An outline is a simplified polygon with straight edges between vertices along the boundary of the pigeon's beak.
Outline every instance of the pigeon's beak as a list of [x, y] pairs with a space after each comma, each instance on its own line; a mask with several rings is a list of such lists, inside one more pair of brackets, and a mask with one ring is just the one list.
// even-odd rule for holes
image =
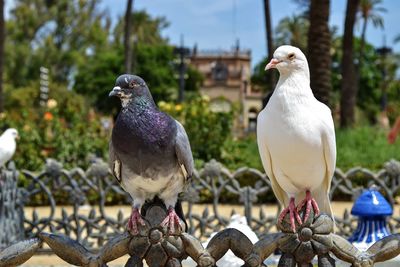
[[121, 92], [122, 92], [121, 87], [117, 86], [116, 85], [110, 93], [109, 92], [109, 97], [116, 96], [120, 96]]
[[281, 61], [277, 59], [273, 58], [272, 58], [270, 62], [266, 65], [265, 70], [268, 70], [272, 68], [276, 68], [276, 65], [280, 63]]
[[19, 138], [21, 137], [17, 134], [15, 138], [17, 140], [21, 139]]

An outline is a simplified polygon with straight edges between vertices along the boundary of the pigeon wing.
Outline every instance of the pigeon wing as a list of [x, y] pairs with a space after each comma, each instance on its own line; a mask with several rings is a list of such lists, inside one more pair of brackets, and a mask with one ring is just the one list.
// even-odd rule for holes
[[321, 134], [323, 149], [323, 155], [325, 160], [326, 170], [325, 178], [320, 188], [316, 190], [315, 195], [314, 196], [320, 206], [321, 210], [329, 214], [332, 214], [330, 203], [329, 195], [331, 184], [332, 179], [334, 174], [336, 162], [336, 145], [334, 125], [330, 109], [328, 107], [321, 103], [323, 112], [320, 113], [322, 117], [322, 123]]
[[331, 181], [334, 174], [336, 162], [336, 144], [334, 126], [332, 117], [326, 121], [325, 129], [323, 133], [322, 139], [323, 141], [324, 153], [327, 169], [327, 173], [328, 177], [327, 181], [329, 185], [327, 188], [328, 193], [329, 193]]
[[[257, 127], [257, 140], [259, 151], [260, 156], [265, 171], [271, 183], [272, 190], [280, 203], [286, 207], [289, 203], [289, 199], [285, 191], [281, 187], [277, 181], [275, 176], [273, 172], [271, 156], [266, 141], [266, 137], [264, 131], [264, 127]], [[263, 113], [262, 111], [259, 115], [257, 125], [263, 125], [262, 121]]]
[[188, 137], [184, 128], [177, 120], [176, 122], [177, 126], [177, 130], [175, 148], [176, 155], [179, 163], [182, 169], [182, 171], [186, 179], [190, 179], [192, 177], [194, 170], [194, 163], [191, 149]]
[[327, 176], [324, 182], [324, 187], [325, 193], [328, 198], [328, 203], [330, 211], [331, 211], [329, 200], [329, 195], [331, 184], [335, 169], [336, 165], [336, 144], [334, 124], [330, 109], [328, 107], [325, 113], [326, 121], [322, 138], [323, 142], [324, 150], [324, 154], [327, 170]]
[[109, 146], [109, 166], [113, 175], [117, 180], [120, 184], [122, 180], [122, 164], [121, 162], [117, 156], [114, 150], [114, 148], [111, 140], [110, 139]]

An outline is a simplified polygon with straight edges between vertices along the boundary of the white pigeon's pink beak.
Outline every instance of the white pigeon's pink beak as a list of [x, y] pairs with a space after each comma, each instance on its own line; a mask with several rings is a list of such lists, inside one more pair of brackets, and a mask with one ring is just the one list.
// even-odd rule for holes
[[276, 68], [276, 65], [281, 62], [280, 60], [273, 58], [272, 58], [270, 62], [266, 65], [265, 70], [268, 70], [272, 68]]

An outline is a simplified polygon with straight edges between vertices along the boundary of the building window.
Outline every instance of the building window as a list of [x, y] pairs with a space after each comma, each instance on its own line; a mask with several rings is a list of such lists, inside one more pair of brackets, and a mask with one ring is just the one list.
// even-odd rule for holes
[[256, 131], [257, 123], [257, 118], [258, 112], [256, 108], [253, 107], [249, 109], [248, 114], [248, 132], [254, 132]]
[[212, 77], [215, 82], [226, 82], [226, 81], [228, 78], [228, 69], [226, 65], [220, 61], [218, 61], [214, 63], [212, 69]]

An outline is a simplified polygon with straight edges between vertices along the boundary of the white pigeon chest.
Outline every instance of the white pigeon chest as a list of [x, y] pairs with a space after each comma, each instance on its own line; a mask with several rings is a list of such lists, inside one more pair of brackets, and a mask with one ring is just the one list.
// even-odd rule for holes
[[276, 104], [266, 108], [264, 119], [266, 134], [266, 138], [268, 142], [268, 146], [272, 148], [285, 148], [296, 149], [305, 152], [305, 150], [317, 148], [321, 145], [321, 136], [319, 118], [317, 114], [311, 109], [308, 107], [297, 106], [286, 110], [280, 107], [276, 108], [279, 104]]
[[326, 167], [325, 165], [321, 131], [320, 117], [312, 107], [312, 104], [306, 105], [288, 106], [277, 101], [273, 101], [265, 108], [263, 116], [263, 139], [270, 153], [271, 158], [272, 168], [277, 179], [282, 188], [288, 192], [296, 191], [300, 188], [307, 189], [313, 188], [321, 183], [325, 176]]

